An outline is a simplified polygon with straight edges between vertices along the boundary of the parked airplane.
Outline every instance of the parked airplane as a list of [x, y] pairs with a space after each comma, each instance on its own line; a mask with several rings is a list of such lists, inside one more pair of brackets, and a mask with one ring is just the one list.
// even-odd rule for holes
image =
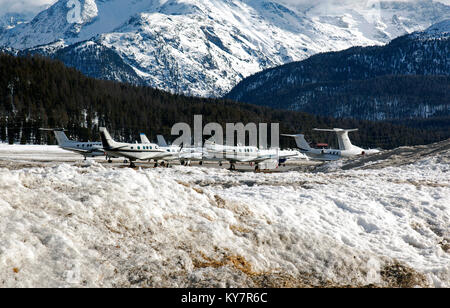
[[[189, 147], [169, 146], [162, 135], [158, 135], [157, 138], [159, 147], [166, 150], [168, 155], [162, 159], [167, 160], [174, 160], [179, 159], [182, 165], [188, 165], [192, 161], [199, 161], [201, 166], [204, 161], [218, 161], [221, 167], [223, 161], [231, 161], [231, 169], [234, 170], [236, 162], [246, 162], [259, 164], [256, 169], [263, 167], [262, 169], [271, 169], [266, 167], [269, 160], [284, 164], [288, 158], [299, 157], [304, 155], [297, 151], [282, 151], [273, 149], [265, 150], [260, 150], [255, 147], [237, 147], [217, 146], [213, 140], [205, 141], [205, 148], [197, 147]], [[145, 134], [141, 134], [141, 142], [145, 144], [151, 143]], [[223, 155], [224, 149], [227, 153], [224, 157]], [[274, 169], [279, 165], [274, 163]], [[262, 163], [263, 162], [267, 163], [264, 166]], [[219, 150], [220, 154], [215, 151]]]
[[257, 171], [263, 169], [276, 169], [279, 165], [281, 159], [285, 159], [289, 157], [293, 157], [298, 155], [298, 153], [291, 153], [281, 156], [278, 150], [261, 150], [253, 146], [231, 146], [216, 144], [213, 137], [205, 142], [205, 151], [204, 160], [219, 161], [220, 166], [224, 160], [230, 162], [230, 170], [236, 170], [236, 163], [241, 162], [252, 163], [256, 164], [255, 170]]
[[[162, 156], [157, 159], [153, 159], [155, 160], [155, 166], [156, 168], [158, 164], [158, 160], [159, 160], [163, 161], [161, 165], [164, 165], [164, 161], [170, 161], [177, 160], [179, 159], [179, 155], [181, 150], [181, 147], [175, 146], [169, 146], [162, 135], [158, 135], [157, 137], [158, 141], [157, 145], [160, 149], [165, 151], [165, 155], [160, 155]], [[152, 144], [144, 133], [140, 134], [141, 143], [144, 144]]]
[[344, 157], [353, 157], [359, 155], [367, 155], [374, 154], [380, 152], [379, 150], [373, 149], [366, 150], [359, 147], [353, 145], [350, 140], [348, 136], [349, 132], [357, 131], [359, 129], [345, 129], [336, 128], [332, 129], [314, 129], [315, 131], [332, 132], [336, 133], [337, 135], [339, 145], [339, 149], [319, 149], [311, 148], [309, 144], [306, 141], [303, 134], [293, 135], [288, 135], [284, 134], [281, 136], [294, 137], [297, 145], [301, 152], [305, 154], [310, 158], [314, 160], [330, 161], [337, 160]]
[[157, 135], [158, 145], [161, 147], [165, 148], [169, 151], [173, 153], [177, 153], [177, 157], [180, 161], [181, 165], [190, 165], [191, 161], [198, 161], [202, 166], [204, 159], [204, 149], [200, 147], [182, 147], [171, 145], [170, 147], [167, 143], [165, 139], [162, 135]]
[[106, 128], [102, 127], [100, 130], [102, 141], [103, 148], [109, 155], [117, 157], [117, 156], [124, 157], [130, 160], [130, 167], [135, 167], [134, 161], [139, 160], [155, 160], [155, 161], [163, 159], [167, 155], [165, 150], [160, 148], [158, 145], [151, 143], [138, 143], [134, 144], [130, 143], [120, 143], [113, 140]]
[[54, 132], [57, 141], [60, 148], [77, 153], [83, 155], [85, 160], [87, 157], [91, 157], [106, 156], [105, 150], [104, 152], [102, 142], [81, 142], [70, 140], [65, 134], [63, 129], [49, 129], [41, 128], [40, 131], [50, 131]]

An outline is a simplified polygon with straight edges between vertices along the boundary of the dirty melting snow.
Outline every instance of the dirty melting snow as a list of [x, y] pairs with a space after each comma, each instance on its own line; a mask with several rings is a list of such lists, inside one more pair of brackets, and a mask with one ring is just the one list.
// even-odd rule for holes
[[447, 165], [423, 160], [413, 165], [369, 171], [355, 170], [316, 174], [295, 172], [275, 174], [234, 173], [224, 170], [201, 168], [146, 169], [142, 170], [106, 168], [96, 162], [85, 168], [63, 164], [53, 167], [16, 170], [0, 169], [0, 287], [70, 287], [74, 286], [123, 287], [137, 286], [164, 287], [345, 286], [377, 285], [382, 286], [425, 286], [450, 287], [450, 190]]

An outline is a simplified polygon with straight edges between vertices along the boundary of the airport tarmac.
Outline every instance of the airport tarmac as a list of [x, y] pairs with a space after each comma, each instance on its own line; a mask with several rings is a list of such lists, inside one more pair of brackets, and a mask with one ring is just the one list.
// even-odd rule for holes
[[[94, 162], [102, 164], [106, 167], [115, 168], [129, 168], [129, 164], [124, 162], [123, 158], [112, 159], [112, 163], [108, 163], [105, 157], [88, 158], [85, 160], [81, 155], [64, 150], [56, 146], [26, 145], [12, 145], [0, 144], [0, 168], [5, 168], [13, 170], [36, 167], [48, 167], [63, 163], [79, 166], [89, 166]], [[303, 160], [290, 160], [279, 166], [276, 170], [260, 171], [274, 173], [294, 171], [311, 171], [323, 163]], [[195, 167], [225, 169], [230, 169], [230, 163], [224, 162], [221, 167], [217, 162], [204, 162], [201, 166], [199, 162], [194, 161], [185, 168]], [[255, 172], [254, 164], [244, 163], [236, 163], [237, 172]], [[136, 168], [142, 168], [144, 169], [155, 168], [155, 162], [140, 161], [136, 161]], [[180, 161], [171, 161], [168, 166], [180, 166]], [[164, 166], [159, 166], [156, 168], [167, 168]]]

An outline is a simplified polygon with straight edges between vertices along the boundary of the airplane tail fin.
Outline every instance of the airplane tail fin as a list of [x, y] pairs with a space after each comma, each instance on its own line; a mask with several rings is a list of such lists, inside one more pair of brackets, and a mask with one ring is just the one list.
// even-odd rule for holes
[[168, 147], [168, 145], [165, 139], [162, 135], [157, 135], [158, 146], [163, 147]]
[[307, 141], [305, 139], [303, 134], [289, 135], [285, 135], [285, 134], [281, 136], [293, 137], [295, 139], [297, 146], [300, 150], [307, 151], [311, 150], [311, 148]]
[[358, 129], [345, 129], [335, 128], [333, 129], [314, 129], [315, 131], [334, 132], [336, 133], [338, 139], [339, 147], [340, 150], [350, 150], [356, 147], [351, 143], [348, 134], [350, 132], [358, 131]]
[[151, 143], [145, 134], [141, 133], [140, 136], [142, 145], [143, 144], [149, 144]]
[[108, 149], [110, 149], [116, 147], [117, 143], [117, 142], [114, 141], [110, 135], [107, 129], [103, 127], [100, 128], [100, 132], [103, 148]]
[[65, 131], [59, 130], [54, 130], [54, 133], [57, 140], [58, 144], [59, 145], [61, 146], [73, 142], [71, 141], [70, 141], [64, 132]]
[[69, 143], [73, 143], [75, 141], [70, 140], [66, 135], [64, 132], [64, 129], [58, 128], [52, 129], [54, 128], [40, 128], [41, 131], [49, 131], [54, 133], [56, 139], [59, 146], [61, 146], [65, 145]]

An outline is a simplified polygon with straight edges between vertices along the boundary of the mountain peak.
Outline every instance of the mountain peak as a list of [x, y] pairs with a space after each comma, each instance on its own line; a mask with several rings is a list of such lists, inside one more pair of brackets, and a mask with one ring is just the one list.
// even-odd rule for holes
[[[384, 45], [394, 38], [415, 31], [422, 31], [434, 23], [450, 18], [450, 7], [438, 2], [426, 1], [383, 1], [379, 6], [369, 7], [348, 1], [339, 6], [339, 10], [326, 9], [316, 1], [300, 1], [303, 5], [291, 0], [137, 0], [130, 1], [115, 0], [61, 0], [39, 14], [29, 23], [21, 24], [0, 33], [0, 45], [22, 50], [53, 43], [61, 39], [68, 46], [82, 42], [92, 40], [114, 52], [144, 80], [147, 85], [174, 92], [198, 96], [222, 96], [244, 78], [264, 69], [295, 61], [299, 61], [317, 53], [342, 50], [354, 46]], [[314, 3], [313, 7], [308, 7], [304, 3]]]

